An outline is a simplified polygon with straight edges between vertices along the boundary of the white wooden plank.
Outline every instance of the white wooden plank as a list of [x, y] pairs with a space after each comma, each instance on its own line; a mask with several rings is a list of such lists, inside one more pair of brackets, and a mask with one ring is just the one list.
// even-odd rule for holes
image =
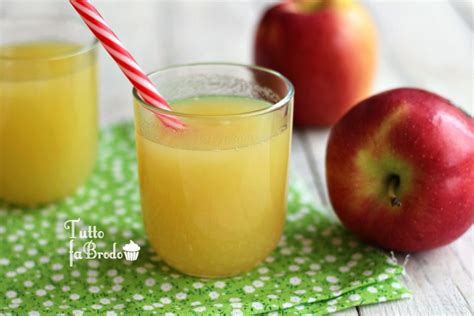
[[404, 85], [404, 81], [400, 74], [393, 70], [388, 60], [387, 56], [389, 55], [388, 48], [381, 46], [379, 49], [379, 55], [377, 65], [376, 75], [372, 89], [372, 93], [369, 95], [375, 94], [391, 89], [398, 88]]
[[[472, 279], [459, 263], [459, 259], [453, 254], [453, 249], [464, 243], [469, 242], [472, 238], [472, 230], [463, 237], [451, 245], [430, 251], [413, 255], [409, 258], [406, 266], [407, 274], [404, 279], [407, 285], [413, 292], [413, 299], [402, 301], [369, 306], [360, 307], [360, 315], [367, 316], [390, 315], [472, 315]], [[465, 258], [461, 260], [472, 260], [472, 252], [463, 252], [461, 256]], [[403, 255], [397, 255], [398, 262], [404, 262], [405, 256]]]
[[302, 139], [303, 135], [300, 131], [294, 130], [293, 135], [292, 143], [291, 162], [291, 176], [293, 181], [300, 182], [304, 185], [313, 200], [317, 206], [321, 206], [322, 204], [318, 191], [315, 180], [312, 174], [311, 168], [309, 164], [308, 158], [305, 152], [304, 144]]
[[255, 26], [262, 10], [267, 4], [261, 2], [249, 1], [179, 1], [177, 2], [169, 2], [170, 6], [168, 12], [168, 26], [172, 33], [172, 37], [167, 47], [172, 53], [168, 62], [172, 64], [208, 61], [227, 61], [248, 63], [252, 62], [252, 50]]
[[316, 174], [315, 175], [317, 181], [321, 183], [321, 199], [326, 206], [330, 206], [329, 200], [328, 198], [326, 181], [325, 164], [326, 148], [329, 135], [329, 129], [308, 129], [304, 131], [304, 144], [309, 152], [311, 163]]
[[[166, 50], [162, 49], [165, 45], [164, 39], [166, 32], [163, 19], [164, 11], [160, 8], [165, 5], [160, 2], [139, 1], [133, 2], [122, 2], [118, 5], [116, 1], [95, 1], [96, 5], [124, 44], [130, 51], [145, 72], [150, 72], [165, 65]], [[116, 121], [132, 119], [133, 115], [132, 94], [131, 95], [132, 86], [121, 72], [115, 63], [101, 47], [100, 64], [102, 81], [101, 96], [101, 120], [102, 126]]]
[[465, 22], [472, 29], [470, 30], [474, 29], [474, 3], [473, 1], [465, 0], [450, 0], [450, 3]]
[[3, 18], [1, 19], [5, 18], [5, 5], [4, 0], [0, 0], [0, 18]]
[[[317, 186], [317, 182], [314, 177], [314, 172], [308, 160], [312, 158], [307, 153], [309, 149], [304, 138], [304, 132], [297, 130], [295, 130], [293, 134], [291, 160], [291, 173], [298, 181], [302, 181], [312, 196], [319, 209], [323, 211], [327, 208], [321, 200]], [[333, 314], [339, 316], [358, 316], [357, 308], [352, 308]]]
[[49, 18], [62, 17], [66, 15], [72, 16], [74, 13], [69, 11], [69, 5], [68, 1], [40, 0], [42, 1], [34, 0], [0, 0], [0, 10], [3, 11], [3, 17], [7, 17], [9, 18], [13, 17], [20, 18], [43, 18], [47, 17]]
[[417, 86], [437, 93], [449, 99], [455, 104], [472, 114], [474, 110], [472, 90], [472, 58], [473, 54], [472, 39], [472, 33], [469, 27], [458, 15], [448, 1], [373, 1], [367, 2], [373, 14], [378, 25], [380, 42], [385, 49], [389, 62], [404, 79], [404, 85]]
[[474, 311], [474, 287], [473, 282], [474, 260], [474, 254], [473, 250], [474, 242], [474, 229], [472, 228], [461, 238], [450, 246], [449, 249], [453, 254], [452, 260], [457, 263], [462, 269], [462, 273], [457, 273], [452, 276], [458, 290], [461, 294], [468, 305], [472, 314]]
[[344, 310], [331, 314], [331, 315], [338, 316], [358, 316], [359, 314], [357, 308], [352, 308]]

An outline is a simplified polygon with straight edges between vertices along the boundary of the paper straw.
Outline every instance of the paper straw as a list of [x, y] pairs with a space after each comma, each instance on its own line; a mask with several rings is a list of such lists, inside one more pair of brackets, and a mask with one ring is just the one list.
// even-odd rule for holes
[[[116, 35], [108, 25], [98, 11], [89, 0], [70, 0], [70, 2], [75, 9], [89, 28], [101, 43], [106, 50], [115, 61], [125, 75], [136, 89], [141, 98], [148, 103], [158, 108], [171, 111], [170, 107], [164, 98], [159, 93], [154, 86], [151, 81], [141, 69], [131, 54], [120, 41]], [[163, 124], [174, 129], [182, 129], [185, 124], [172, 115], [161, 113], [155, 113]]]

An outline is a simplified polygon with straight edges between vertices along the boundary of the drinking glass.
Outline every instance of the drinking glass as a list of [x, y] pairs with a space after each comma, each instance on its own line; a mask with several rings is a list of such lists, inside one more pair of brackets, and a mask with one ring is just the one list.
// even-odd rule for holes
[[60, 199], [68, 195], [86, 180], [95, 162], [97, 146], [97, 42], [86, 28], [80, 23], [69, 20], [55, 19], [19, 19], [11, 20], [0, 20], [0, 199], [12, 203], [30, 205], [45, 203]]
[[[263, 260], [275, 247], [281, 235], [285, 220], [287, 204], [288, 172], [292, 125], [293, 88], [290, 82], [279, 73], [259, 67], [234, 64], [210, 63], [177, 66], [154, 72], [149, 76], [160, 92], [169, 102], [174, 111], [160, 110], [143, 101], [134, 89], [135, 122], [142, 209], [145, 227], [149, 242], [162, 259], [172, 267], [186, 274], [202, 277], [225, 277], [235, 275], [250, 269]], [[156, 114], [171, 114], [183, 122], [186, 127], [177, 130], [163, 125]]]

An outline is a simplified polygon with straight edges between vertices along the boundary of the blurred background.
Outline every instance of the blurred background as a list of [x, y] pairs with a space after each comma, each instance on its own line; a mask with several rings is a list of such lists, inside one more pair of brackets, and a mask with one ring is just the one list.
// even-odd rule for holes
[[[433, 91], [449, 99], [472, 115], [474, 111], [473, 98], [473, 2], [469, 0], [409, 1], [366, 0], [362, 2], [370, 11], [378, 27], [379, 35], [379, 63], [373, 93], [400, 86], [415, 86]], [[223, 61], [251, 63], [255, 27], [264, 10], [276, 1], [234, 0], [206, 1], [160, 1], [142, 0], [128, 1], [96, 0], [94, 3], [146, 72], [174, 64], [204, 61]], [[101, 47], [101, 125], [132, 117], [131, 86]], [[0, 18], [30, 17], [59, 17], [70, 16], [79, 20], [67, 0], [10, 1], [0, 0]]]

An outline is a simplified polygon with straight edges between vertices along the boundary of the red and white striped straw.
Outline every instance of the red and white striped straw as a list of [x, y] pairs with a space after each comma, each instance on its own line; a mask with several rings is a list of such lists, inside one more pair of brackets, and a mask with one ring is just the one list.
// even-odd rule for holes
[[[159, 93], [154, 86], [151, 81], [141, 69], [133, 57], [120, 41], [98, 11], [89, 0], [69, 0], [72, 5], [109, 54], [116, 62], [126, 76], [137, 90], [139, 95], [148, 103], [158, 108], [166, 110], [172, 110], [167, 102]], [[164, 125], [176, 129], [182, 129], [185, 124], [175, 117], [171, 115], [161, 113], [157, 113], [157, 115]]]

